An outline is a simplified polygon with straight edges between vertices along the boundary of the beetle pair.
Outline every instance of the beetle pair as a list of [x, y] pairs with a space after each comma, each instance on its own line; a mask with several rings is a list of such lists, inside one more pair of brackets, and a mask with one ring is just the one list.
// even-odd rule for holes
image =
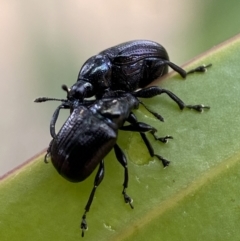
[[[207, 66], [201, 66], [187, 73], [187, 72], [178, 66], [170, 62], [166, 50], [159, 44], [151, 41], [141, 40], [124, 43], [101, 52], [87, 60], [81, 69], [76, 83], [69, 89], [65, 86], [62, 87], [67, 93], [67, 100], [62, 100], [62, 104], [55, 110], [50, 125], [50, 132], [53, 139], [50, 144], [45, 159], [47, 162], [47, 155], [51, 156], [52, 162], [54, 166], [62, 176], [71, 181], [76, 182], [82, 181], [88, 177], [99, 163], [99, 169], [95, 178], [94, 185], [85, 209], [81, 224], [82, 236], [87, 228], [86, 218], [86, 214], [89, 210], [97, 187], [102, 181], [104, 174], [104, 165], [103, 158], [108, 154], [111, 149], [114, 149], [117, 159], [125, 169], [125, 174], [122, 193], [124, 197], [125, 202], [130, 204], [132, 208], [131, 199], [126, 193], [126, 189], [128, 184], [128, 177], [127, 160], [124, 154], [120, 148], [116, 143], [117, 139], [118, 130], [133, 131], [139, 132], [151, 156], [155, 156], [162, 161], [165, 167], [170, 163], [167, 160], [155, 153], [145, 134], [147, 130], [158, 140], [165, 142], [172, 136], [168, 136], [161, 138], [155, 136], [156, 129], [149, 125], [138, 121], [131, 110], [137, 109], [140, 103], [151, 113], [160, 120], [163, 120], [162, 116], [146, 107], [138, 98], [150, 98], [165, 93], [178, 104], [180, 109], [188, 108], [201, 111], [210, 107], [202, 105], [187, 105], [173, 93], [169, 91], [156, 86], [145, 87], [155, 79], [167, 73], [168, 65], [185, 78], [189, 74], [195, 72], [204, 72]], [[55, 133], [55, 124], [61, 109], [70, 109], [71, 114], [60, 130], [58, 134]], [[50, 100], [60, 100], [51, 98], [42, 97], [35, 100], [35, 102], [42, 102]], [[95, 96], [96, 100], [89, 101], [84, 98]], [[123, 125], [127, 121], [130, 125]]]
[[[45, 160], [47, 163], [47, 156], [50, 155], [53, 164], [60, 174], [68, 180], [74, 182], [79, 182], [85, 180], [95, 169], [99, 163], [99, 168], [95, 178], [94, 185], [85, 209], [81, 224], [82, 236], [87, 228], [86, 215], [90, 208], [96, 189], [103, 179], [104, 175], [104, 158], [113, 148], [118, 161], [124, 168], [123, 196], [126, 203], [129, 203], [132, 209], [132, 199], [127, 195], [126, 190], [128, 183], [128, 173], [127, 160], [124, 153], [116, 142], [119, 130], [139, 132], [151, 156], [154, 156], [161, 160], [165, 167], [170, 163], [165, 159], [155, 153], [144, 132], [149, 132], [153, 135], [155, 139], [165, 143], [170, 136], [159, 138], [155, 135], [156, 129], [151, 126], [141, 122], [138, 122], [132, 110], [137, 109], [139, 105], [139, 100], [130, 93], [119, 91], [106, 93], [100, 100], [96, 100], [90, 105], [80, 105], [74, 108], [71, 114], [56, 136], [55, 129], [52, 129], [53, 139], [49, 146]], [[72, 104], [67, 101], [62, 103], [65, 107]], [[55, 111], [54, 115], [58, 116], [59, 108]], [[131, 125], [123, 125], [126, 121]]]

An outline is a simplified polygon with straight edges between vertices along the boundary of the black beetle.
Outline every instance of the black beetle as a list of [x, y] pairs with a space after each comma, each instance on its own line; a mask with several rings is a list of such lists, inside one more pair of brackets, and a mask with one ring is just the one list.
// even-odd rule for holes
[[[123, 43], [119, 45], [109, 48], [90, 58], [85, 62], [80, 70], [77, 81], [69, 90], [67, 96], [68, 100], [78, 105], [77, 103], [83, 104], [85, 98], [95, 96], [98, 100], [103, 96], [106, 91], [113, 90], [122, 90], [128, 92], [134, 92], [140, 89], [144, 88], [144, 91], [137, 92], [135, 96], [145, 98], [149, 98], [164, 93], [168, 94], [179, 106], [181, 110], [185, 107], [201, 111], [205, 108], [210, 108], [202, 105], [185, 105], [184, 102], [171, 92], [156, 86], [146, 89], [145, 87], [151, 83], [155, 79], [162, 76], [168, 72], [168, 66], [169, 66], [180, 74], [184, 79], [189, 73], [200, 72], [205, 72], [207, 68], [212, 64], [200, 66], [188, 72], [171, 62], [169, 60], [167, 52], [163, 46], [155, 42], [147, 40], [136, 40]], [[35, 102], [42, 102], [53, 99], [43, 97], [35, 100]], [[163, 118], [150, 110], [142, 103], [145, 107], [149, 111], [162, 121]], [[60, 108], [67, 108], [69, 107], [63, 106]]]
[[[126, 189], [128, 185], [128, 173], [127, 160], [123, 152], [116, 143], [118, 134], [118, 130], [131, 131], [139, 132], [151, 156], [155, 156], [162, 162], [165, 167], [170, 163], [166, 159], [154, 153], [153, 149], [144, 132], [149, 132], [153, 135], [155, 139], [164, 142], [173, 137], [169, 136], [159, 138], [155, 136], [156, 129], [151, 126], [141, 122], [138, 122], [135, 116], [131, 111], [138, 108], [139, 104], [139, 100], [131, 94], [121, 91], [107, 92], [101, 99], [91, 103], [87, 106], [81, 105], [74, 107], [71, 114], [55, 137], [50, 143], [45, 159], [45, 163], [49, 155], [53, 164], [59, 174], [68, 180], [74, 182], [79, 182], [84, 180], [92, 173], [95, 168], [99, 165], [98, 171], [96, 175], [93, 188], [85, 208], [85, 211], [82, 217], [81, 227], [82, 231], [82, 236], [84, 236], [84, 231], [87, 229], [86, 214], [89, 210], [97, 187], [103, 179], [104, 175], [104, 163], [103, 158], [109, 153], [111, 149], [114, 149], [117, 159], [124, 168], [125, 172], [124, 177], [123, 190], [122, 192], [125, 202], [130, 204], [132, 209], [132, 200], [126, 193]], [[66, 99], [62, 104], [66, 106], [73, 104]], [[123, 125], [127, 121], [131, 125]], [[59, 112], [58, 108], [55, 112]]]
[[96, 96], [96, 98], [101, 98], [101, 97], [107, 89], [114, 90], [123, 90], [128, 92], [132, 92], [145, 87], [158, 77], [162, 76], [168, 72], [168, 65], [177, 72], [184, 78], [190, 73], [199, 72], [205, 72], [208, 66], [200, 66], [193, 70], [187, 72], [180, 67], [169, 61], [169, 57], [167, 52], [163, 46], [155, 42], [147, 40], [136, 40], [123, 43], [113, 47], [109, 48], [90, 58], [85, 62], [80, 70], [77, 81], [70, 89], [68, 99], [82, 99], [87, 97]]

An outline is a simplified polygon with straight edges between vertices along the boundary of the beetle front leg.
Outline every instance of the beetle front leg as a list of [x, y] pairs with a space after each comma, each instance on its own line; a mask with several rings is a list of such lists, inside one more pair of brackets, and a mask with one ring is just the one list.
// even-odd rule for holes
[[99, 185], [102, 181], [104, 177], [104, 162], [103, 159], [100, 163], [99, 168], [94, 181], [94, 186], [92, 190], [87, 203], [85, 207], [85, 211], [82, 217], [82, 221], [80, 227], [81, 225], [82, 233], [82, 237], [84, 237], [84, 233], [88, 228], [86, 220], [86, 216], [87, 212], [89, 212], [91, 206], [95, 193], [96, 190]]
[[56, 136], [55, 128], [56, 122], [58, 118], [60, 110], [63, 109], [70, 109], [70, 106], [65, 104], [61, 104], [63, 105], [58, 106], [53, 115], [50, 123], [50, 133], [52, 137], [53, 138], [57, 137]]
[[135, 97], [144, 98], [151, 98], [165, 93], [166, 94], [175, 102], [176, 102], [181, 110], [185, 109], [183, 108], [193, 109], [199, 112], [201, 112], [205, 109], [211, 109], [209, 108], [211, 107], [200, 104], [198, 105], [186, 105], [182, 100], [169, 90], [163, 89], [157, 86], [151, 86], [132, 93]]
[[119, 162], [124, 168], [124, 178], [123, 189], [122, 193], [124, 198], [125, 203], [128, 203], [132, 209], [134, 208], [132, 204], [133, 200], [128, 196], [126, 192], [126, 188], [128, 187], [128, 172], [127, 159], [124, 153], [116, 143], [114, 146], [114, 148], [115, 154]]
[[51, 154], [51, 147], [53, 142], [53, 138], [49, 144], [49, 146], [46, 153], [44, 157], [44, 161], [47, 165], [48, 162], [47, 158], [48, 160], [48, 158]]
[[40, 97], [36, 99], [35, 98], [34, 102], [39, 103], [40, 103], [48, 101], [60, 101], [63, 103], [59, 106], [58, 106], [53, 115], [50, 124], [50, 133], [52, 137], [53, 138], [57, 137], [56, 136], [55, 128], [56, 122], [58, 118], [60, 110], [63, 109], [71, 109], [71, 103], [66, 100], [62, 99], [51, 98], [45, 97]]

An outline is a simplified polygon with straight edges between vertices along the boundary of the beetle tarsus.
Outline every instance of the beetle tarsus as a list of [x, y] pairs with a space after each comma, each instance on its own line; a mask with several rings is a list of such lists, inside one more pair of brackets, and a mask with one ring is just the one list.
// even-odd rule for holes
[[162, 161], [163, 166], [165, 167], [169, 166], [170, 163], [171, 162], [161, 156], [156, 154], [153, 156], [155, 156], [161, 161]]
[[82, 217], [81, 227], [82, 233], [82, 237], [84, 237], [84, 232], [88, 230], [88, 228], [86, 220], [86, 211]]
[[210, 109], [210, 106], [206, 106], [201, 104], [199, 105], [187, 105], [184, 107], [191, 109], [193, 109], [199, 112], [203, 112], [204, 109], [208, 109], [206, 110]]
[[133, 200], [126, 194], [126, 188], [124, 187], [122, 194], [123, 194], [125, 203], [128, 203], [133, 210], [134, 208], [132, 204]]
[[204, 65], [198, 66], [198, 67], [187, 72], [187, 75], [190, 74], [197, 72], [198, 72], [202, 73], [207, 71], [207, 67], [208, 68], [212, 66], [212, 64], [207, 64], [209, 65]]
[[169, 135], [168, 135], [164, 137], [157, 137], [154, 132], [151, 132], [151, 133], [155, 139], [156, 140], [157, 140], [163, 143], [167, 143], [169, 139], [173, 139], [173, 137]]
[[47, 165], [48, 161], [47, 159], [49, 155], [48, 151], [44, 157], [44, 161]]
[[[152, 156], [150, 157], [154, 157], [154, 156], [158, 158], [162, 163], [164, 167], [168, 166], [170, 163], [170, 161], [166, 160], [166, 159], [159, 155], [155, 154], [154, 150], [151, 144], [147, 138], [145, 133], [140, 133], [141, 136], [145, 144], [148, 149], [149, 153]], [[172, 138], [167, 138], [170, 139]]]

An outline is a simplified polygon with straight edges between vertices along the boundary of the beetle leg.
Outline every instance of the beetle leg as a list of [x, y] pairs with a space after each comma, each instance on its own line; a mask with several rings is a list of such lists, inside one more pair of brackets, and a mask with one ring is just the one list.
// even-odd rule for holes
[[[141, 132], [144, 130], [145, 132], [147, 128], [145, 128], [140, 130], [139, 131], [141, 136], [148, 150], [151, 157], [157, 157], [162, 163], [164, 167], [168, 166], [170, 162], [161, 156], [157, 154], [154, 153], [154, 150], [145, 133]], [[164, 143], [166, 143], [168, 139], [173, 139], [173, 137], [171, 136], [167, 136], [158, 138], [155, 134], [154, 135], [155, 131], [150, 131], [150, 133], [154, 136], [155, 140], [158, 140]], [[121, 128], [121, 130], [130, 131], [138, 131], [136, 130], [136, 126], [138, 127], [142, 127], [142, 123], [140, 122], [136, 124], [140, 124], [141, 125], [131, 126], [133, 125], [125, 126], [123, 127], [125, 128]], [[150, 125], [149, 127], [151, 127]]]
[[85, 211], [82, 217], [81, 225], [82, 233], [82, 237], [84, 237], [84, 233], [88, 228], [86, 220], [86, 216], [87, 212], [89, 212], [91, 206], [95, 193], [96, 190], [99, 185], [102, 181], [104, 177], [104, 162], [103, 159], [100, 163], [99, 168], [94, 181], [94, 186], [92, 190], [87, 203], [85, 207]]
[[54, 138], [56, 137], [55, 126], [57, 120], [59, 115], [60, 110], [62, 106], [60, 106], [62, 105], [58, 106], [53, 115], [50, 123], [50, 133], [53, 139]]
[[126, 125], [120, 128], [120, 130], [126, 131], [139, 132], [141, 133], [148, 132], [153, 136], [155, 140], [161, 141], [163, 143], [167, 143], [168, 141], [168, 139], [173, 139], [173, 137], [169, 135], [168, 135], [164, 137], [159, 137], [154, 134], [158, 131], [155, 128], [145, 123], [141, 122], [138, 122], [132, 125]]
[[156, 140], [161, 141], [163, 143], [167, 143], [169, 139], [173, 139], [173, 137], [169, 135], [168, 135], [164, 137], [157, 137], [155, 134], [155, 132], [150, 132], [153, 136], [155, 139]]
[[131, 123], [132, 123], [132, 125], [120, 127], [121, 130], [129, 131], [133, 131], [140, 132], [140, 134], [148, 150], [151, 157], [157, 157], [162, 163], [164, 167], [168, 166], [170, 162], [161, 156], [157, 154], [155, 154], [154, 150], [145, 133], [143, 132], [149, 131], [154, 136], [155, 140], [158, 140], [164, 143], [166, 143], [168, 139], [173, 139], [173, 137], [171, 136], [160, 137], [160, 138], [155, 135], [156, 129], [153, 127], [145, 123], [139, 122], [137, 122], [136, 116], [132, 113], [131, 113], [127, 121]]
[[210, 107], [209, 106], [201, 105], [186, 105], [182, 100], [169, 90], [163, 89], [157, 86], [151, 86], [132, 93], [135, 97], [146, 98], [151, 98], [155, 96], [160, 95], [164, 93], [168, 95], [172, 100], [176, 102], [181, 110], [185, 108], [193, 109], [197, 111], [201, 112], [205, 109], [210, 109]]
[[[140, 134], [152, 158], [153, 156], [157, 157], [160, 161], [162, 161], [164, 167], [168, 166], [170, 162], [161, 156], [154, 153], [154, 150], [147, 137], [145, 133], [142, 132], [150, 131], [150, 133], [154, 136], [155, 140], [158, 140], [164, 143], [166, 143], [168, 139], [173, 139], [173, 137], [168, 135], [169, 136], [162, 137], [158, 137], [155, 135], [156, 129], [153, 127], [145, 123], [139, 122], [138, 122], [136, 117], [132, 112], [129, 116], [127, 121], [130, 123], [132, 123], [132, 126], [123, 126], [121, 129], [122, 130], [136, 131], [140, 132]], [[135, 126], [133, 129], [133, 125]], [[132, 127], [132, 130], [131, 128]]]
[[[154, 157], [154, 156], [158, 158], [161, 162], [162, 161], [163, 166], [165, 167], [169, 165], [170, 163], [171, 162], [161, 156], [157, 154], [154, 153], [154, 150], [146, 135], [144, 134], [146, 133], [140, 133], [141, 136], [145, 144], [148, 149], [149, 153], [152, 156], [150, 157]], [[165, 137], [165, 138], [169, 138], [167, 137], [169, 136]], [[170, 139], [172, 139], [171, 137]]]
[[158, 131], [153, 127], [145, 123], [141, 122], [138, 122], [130, 125], [126, 125], [121, 127], [120, 130], [128, 131], [137, 132], [150, 132], [152, 134]]
[[198, 66], [198, 67], [187, 72], [187, 75], [192, 73], [199, 72], [206, 72], [208, 67], [211, 67], [213, 65], [211, 64], [207, 64], [209, 65], [204, 65]]
[[49, 147], [48, 148], [45, 156], [44, 157], [44, 161], [47, 165], [48, 161], [49, 160], [47, 160], [50, 155], [51, 151], [51, 145], [52, 147], [53, 138], [49, 144]]
[[55, 128], [56, 122], [58, 118], [60, 110], [63, 109], [70, 109], [70, 106], [65, 104], [60, 104], [62, 105], [58, 106], [53, 115], [50, 123], [50, 133], [52, 137], [53, 138], [57, 137], [56, 136]]
[[63, 103], [59, 106], [58, 106], [53, 115], [50, 124], [50, 133], [53, 139], [54, 138], [56, 137], [55, 126], [56, 122], [58, 118], [59, 113], [61, 109], [71, 109], [72, 103], [67, 100], [63, 99], [52, 98], [44, 97], [40, 97], [36, 99], [35, 98], [34, 102], [39, 103], [45, 102], [48, 101], [60, 101]]
[[169, 61], [165, 60], [164, 63], [180, 74], [183, 78], [186, 78], [187, 74], [187, 72], [183, 69], [177, 65]]
[[184, 78], [186, 78], [187, 75], [190, 74], [198, 72], [206, 72], [208, 67], [211, 67], [212, 65], [213, 64], [203, 65], [199, 66], [187, 72], [183, 69], [175, 64], [169, 61], [165, 60], [164, 62], [170, 67], [177, 72]]
[[115, 154], [119, 162], [124, 168], [124, 178], [123, 189], [122, 193], [124, 197], [125, 203], [128, 203], [132, 209], [134, 208], [132, 204], [133, 200], [128, 196], [126, 192], [126, 188], [128, 187], [128, 172], [127, 159], [124, 153], [116, 143], [114, 146], [114, 148]]
[[135, 115], [131, 112], [127, 120], [128, 122], [132, 124], [133, 125], [128, 126], [124, 126], [119, 129], [127, 131], [144, 132], [150, 132], [150, 134], [152, 134], [155, 139], [156, 140], [161, 141], [163, 143], [167, 143], [168, 141], [168, 139], [173, 139], [173, 137], [169, 135], [168, 135], [164, 137], [157, 137], [155, 133], [158, 131], [153, 127], [147, 124], [142, 122], [138, 122], [138, 121]]

